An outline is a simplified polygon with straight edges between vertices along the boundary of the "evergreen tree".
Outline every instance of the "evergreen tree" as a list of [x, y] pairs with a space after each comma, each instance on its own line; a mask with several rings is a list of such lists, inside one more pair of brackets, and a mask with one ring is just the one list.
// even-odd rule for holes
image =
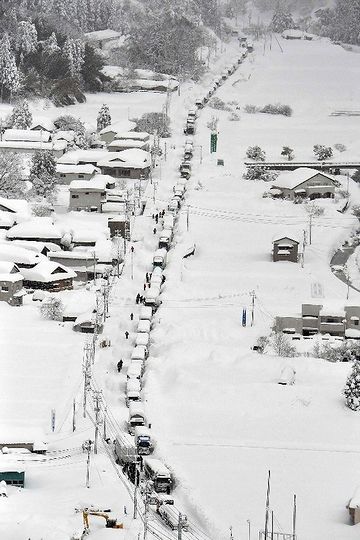
[[53, 31], [49, 38], [42, 43], [42, 46], [44, 54], [49, 55], [49, 56], [59, 52], [60, 48], [57, 41], [56, 35]]
[[333, 152], [331, 147], [327, 147], [323, 145], [314, 145], [313, 150], [314, 155], [316, 156], [319, 161], [322, 161], [332, 157], [333, 156]]
[[104, 103], [99, 111], [97, 118], [97, 130], [100, 131], [111, 124], [111, 117], [108, 105], [105, 104]]
[[353, 364], [351, 372], [347, 379], [343, 393], [345, 396], [346, 401], [346, 405], [351, 409], [355, 411], [360, 410], [360, 360], [358, 356]]
[[37, 47], [38, 38], [37, 37], [37, 31], [34, 24], [28, 21], [20, 21], [16, 38], [16, 48], [18, 52], [22, 55], [27, 55], [31, 53], [36, 51]]
[[33, 185], [33, 189], [36, 195], [45, 198], [50, 201], [54, 201], [57, 191], [56, 166], [56, 161], [51, 151], [47, 150], [36, 151], [34, 155], [33, 155], [29, 178]]
[[0, 42], [0, 73], [1, 95], [1, 100], [3, 100], [5, 90], [11, 99], [11, 96], [18, 91], [20, 84], [20, 80], [18, 70], [15, 62], [15, 58], [11, 48], [9, 37], [7, 34], [4, 34]]
[[295, 24], [291, 14], [288, 10], [284, 8], [278, 3], [272, 18], [271, 25], [271, 29], [275, 32], [281, 33], [285, 30], [294, 28]]
[[16, 103], [12, 111], [10, 118], [10, 124], [13, 128], [22, 129], [27, 129], [31, 126], [33, 119], [31, 112], [30, 112], [28, 103], [26, 99], [25, 99]]
[[82, 67], [84, 63], [85, 47], [84, 43], [79, 39], [75, 40], [69, 37], [68, 37], [65, 42], [63, 49], [63, 54], [66, 59], [68, 63], [69, 75], [74, 78], [80, 78], [81, 72]]
[[294, 150], [291, 148], [287, 146], [283, 146], [282, 150], [281, 155], [288, 158], [289, 161], [294, 159]]

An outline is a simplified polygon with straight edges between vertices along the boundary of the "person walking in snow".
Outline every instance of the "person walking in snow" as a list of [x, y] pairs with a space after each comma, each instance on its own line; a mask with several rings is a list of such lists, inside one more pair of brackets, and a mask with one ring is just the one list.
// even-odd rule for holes
[[141, 297], [139, 293], [138, 293], [136, 297], [136, 304], [139, 304], [140, 302]]
[[156, 227], [154, 227], [153, 232], [154, 236], [155, 235], [157, 231]]
[[130, 316], [130, 320], [133, 321], [134, 317], [133, 313], [131, 313]]
[[144, 283], [143, 288], [144, 292], [146, 289], [146, 283]]
[[129, 332], [127, 331], [125, 331], [125, 337], [127, 341], [129, 337]]
[[120, 373], [123, 366], [123, 361], [124, 360], [120, 359], [117, 364], [117, 369], [118, 373]]

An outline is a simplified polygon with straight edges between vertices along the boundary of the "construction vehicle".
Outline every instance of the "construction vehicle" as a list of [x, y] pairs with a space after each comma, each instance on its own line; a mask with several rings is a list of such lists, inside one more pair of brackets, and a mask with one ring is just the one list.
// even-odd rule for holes
[[90, 529], [89, 524], [89, 515], [97, 516], [105, 518], [106, 523], [104, 527], [114, 529], [123, 529], [123, 523], [117, 523], [116, 519], [109, 516], [107, 513], [99, 511], [94, 511], [86, 508], [82, 510], [84, 530], [85, 534], [89, 533]]

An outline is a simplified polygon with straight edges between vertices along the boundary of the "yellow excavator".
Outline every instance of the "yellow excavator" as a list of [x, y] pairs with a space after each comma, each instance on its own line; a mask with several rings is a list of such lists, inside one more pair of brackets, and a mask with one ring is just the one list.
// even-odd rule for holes
[[89, 515], [97, 516], [102, 517], [105, 519], [106, 523], [105, 527], [107, 528], [118, 529], [123, 529], [123, 523], [117, 523], [117, 520], [115, 518], [111, 518], [108, 514], [104, 512], [96, 511], [85, 508], [85, 509], [82, 510], [84, 529], [84, 533], [88, 533], [90, 531], [89, 524]]

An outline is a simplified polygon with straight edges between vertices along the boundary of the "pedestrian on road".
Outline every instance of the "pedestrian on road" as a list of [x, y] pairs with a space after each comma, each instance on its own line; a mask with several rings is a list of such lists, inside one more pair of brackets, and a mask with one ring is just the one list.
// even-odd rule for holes
[[134, 317], [133, 313], [131, 313], [130, 316], [130, 320], [133, 321]]
[[120, 373], [123, 366], [123, 361], [124, 360], [120, 359], [117, 364], [117, 369], [118, 373]]
[[148, 283], [148, 288], [151, 288], [151, 283]]
[[141, 297], [139, 293], [138, 293], [136, 297], [136, 304], [139, 304], [140, 303], [140, 299]]
[[146, 283], [144, 283], [143, 288], [145, 292], [146, 289]]
[[155, 216], [155, 220], [156, 224], [158, 224], [159, 216], [157, 213]]
[[152, 213], [152, 219], [156, 218], [155, 217], [154, 213], [153, 215]]
[[148, 284], [149, 280], [149, 275], [147, 272], [145, 278], [146, 276], [146, 281]]
[[157, 231], [156, 227], [154, 227], [153, 232], [154, 236], [155, 235]]
[[129, 332], [127, 331], [125, 331], [125, 337], [127, 341], [129, 337]]

